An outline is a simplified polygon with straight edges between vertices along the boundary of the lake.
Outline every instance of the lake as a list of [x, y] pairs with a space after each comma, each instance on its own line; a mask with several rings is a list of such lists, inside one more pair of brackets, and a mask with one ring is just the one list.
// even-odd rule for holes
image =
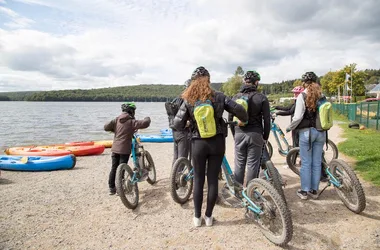
[[[104, 124], [118, 116], [121, 112], [121, 103], [117, 102], [0, 102], [0, 110], [2, 110], [0, 137], [0, 148], [22, 145], [38, 145], [55, 144], [76, 141], [107, 140], [113, 139], [113, 134], [103, 131]], [[150, 127], [138, 132], [146, 134], [158, 134], [162, 128], [168, 128], [168, 120], [163, 102], [137, 102], [136, 119], [142, 119], [147, 116], [150, 116], [152, 121]]]

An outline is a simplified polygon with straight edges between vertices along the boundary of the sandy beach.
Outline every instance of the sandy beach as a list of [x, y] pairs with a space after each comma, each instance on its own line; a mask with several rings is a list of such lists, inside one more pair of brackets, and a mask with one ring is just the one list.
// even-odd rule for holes
[[[192, 224], [193, 210], [192, 197], [188, 203], [182, 206], [173, 201], [169, 192], [169, 179], [173, 147], [171, 143], [144, 143], [145, 148], [151, 153], [155, 162], [158, 182], [152, 186], [145, 182], [139, 183], [140, 203], [137, 209], [133, 211], [126, 208], [118, 196], [109, 196], [107, 179], [111, 164], [110, 149], [98, 156], [78, 157], [76, 167], [72, 170], [49, 172], [20, 172], [2, 171], [0, 179], [0, 249], [280, 249], [266, 239], [255, 224], [249, 223], [244, 217], [245, 210], [217, 205], [214, 211], [215, 222], [213, 227], [194, 228]], [[294, 230], [293, 238], [289, 245], [288, 249], [380, 249], [380, 189], [365, 182], [361, 179], [367, 199], [367, 206], [363, 213], [358, 215], [348, 210], [340, 200], [332, 187], [328, 188], [318, 200], [301, 201], [295, 194], [300, 185], [298, 176], [285, 166], [285, 158], [279, 155], [272, 134], [270, 139], [274, 148], [273, 161], [287, 183], [285, 193], [292, 215]], [[343, 140], [340, 128], [336, 125], [330, 131], [329, 138], [337, 143]], [[233, 159], [233, 141], [230, 136], [227, 141], [227, 157], [232, 165]], [[278, 117], [277, 121], [284, 130], [289, 121], [289, 117]], [[354, 162], [340, 153], [340, 157], [351, 163]]]

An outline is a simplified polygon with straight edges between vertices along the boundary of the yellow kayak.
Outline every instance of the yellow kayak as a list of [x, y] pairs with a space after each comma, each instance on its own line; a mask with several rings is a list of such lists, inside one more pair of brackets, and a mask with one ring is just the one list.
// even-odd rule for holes
[[105, 140], [101, 141], [94, 141], [94, 145], [102, 145], [106, 148], [111, 148], [113, 143], [113, 140]]

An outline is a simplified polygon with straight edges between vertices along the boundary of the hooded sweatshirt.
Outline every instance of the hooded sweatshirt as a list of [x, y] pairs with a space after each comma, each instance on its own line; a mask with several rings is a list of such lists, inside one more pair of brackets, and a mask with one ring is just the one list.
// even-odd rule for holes
[[132, 139], [133, 135], [137, 130], [149, 127], [151, 121], [149, 117], [146, 117], [142, 120], [137, 120], [129, 114], [125, 112], [119, 115], [119, 116], [108, 123], [104, 125], [104, 131], [114, 132], [114, 138], [112, 147], [111, 152], [119, 154], [131, 154]]

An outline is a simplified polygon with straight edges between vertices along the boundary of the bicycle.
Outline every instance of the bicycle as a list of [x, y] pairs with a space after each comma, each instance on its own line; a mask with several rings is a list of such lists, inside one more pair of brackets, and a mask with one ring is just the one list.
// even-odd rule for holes
[[[291, 214], [284, 199], [274, 186], [269, 183], [270, 180], [265, 180], [257, 178], [252, 180], [248, 183], [247, 188], [243, 188], [243, 186], [235, 182], [234, 175], [225, 156], [222, 163], [222, 170], [226, 182], [224, 190], [226, 190], [235, 197], [239, 201], [241, 206], [246, 208], [247, 217], [257, 222], [260, 227], [262, 232], [266, 238], [275, 244], [281, 246], [285, 245], [292, 239], [293, 229]], [[173, 166], [171, 174], [171, 194], [174, 201], [181, 204], [185, 203], [189, 198], [192, 192], [193, 180], [193, 168], [191, 162], [187, 157], [177, 159]], [[178, 192], [179, 188], [183, 188], [186, 187], [185, 191], [181, 193]], [[276, 173], [276, 168], [273, 172], [269, 171], [265, 176], [268, 176], [272, 173]], [[268, 169], [271, 169], [271, 165], [267, 164]]]
[[[275, 121], [276, 116], [274, 112], [271, 112], [271, 131], [276, 141], [278, 147], [278, 151], [281, 156], [286, 157], [288, 153], [288, 152], [294, 147], [290, 145], [285, 137], [285, 135], [280, 127]], [[323, 147], [327, 155], [328, 153], [328, 158], [329, 162], [333, 159], [337, 159], [339, 154], [338, 149], [334, 142], [329, 139], [328, 139], [327, 143], [328, 144]], [[273, 153], [273, 148], [272, 144], [268, 141], [267, 148], [270, 158], [272, 157]]]
[[[348, 209], [355, 213], [360, 213], [365, 209], [366, 205], [366, 201], [365, 194], [360, 182], [355, 173], [346, 162], [340, 159], [334, 159], [327, 163], [323, 153], [322, 160], [322, 165], [323, 171], [326, 173], [328, 180], [327, 184], [318, 195], [319, 197], [327, 187], [333, 185], [335, 190], [342, 201]], [[287, 163], [292, 170], [299, 175], [300, 165], [301, 167], [299, 156], [299, 146], [290, 150], [287, 156]]]
[[[193, 183], [193, 167], [191, 163], [191, 158], [192, 152], [191, 147], [191, 143], [189, 140], [189, 153], [188, 158], [184, 157], [178, 158], [173, 165], [171, 172], [170, 179], [170, 192], [173, 199], [176, 203], [183, 204], [187, 202], [190, 197], [192, 193]], [[286, 204], [286, 200], [282, 186], [286, 186], [285, 185], [279, 172], [270, 159], [269, 154], [264, 145], [263, 148], [261, 162], [261, 168], [263, 171], [263, 178], [271, 183], [278, 192]], [[224, 155], [222, 164], [230, 166], [225, 156]], [[222, 170], [222, 177], [219, 177], [219, 180], [227, 180]], [[227, 124], [236, 125], [236, 122], [226, 122]]]
[[137, 183], [141, 182], [146, 180], [149, 184], [153, 185], [156, 181], [156, 171], [153, 159], [148, 151], [144, 149], [143, 145], [140, 143], [140, 139], [136, 137], [136, 134], [134, 134], [132, 140], [132, 146], [131, 157], [133, 161], [134, 168], [132, 169], [128, 164], [124, 163], [120, 164], [117, 169], [116, 178], [116, 190], [122, 202], [126, 207], [130, 209], [134, 209], [138, 206], [139, 200], [139, 191]]

